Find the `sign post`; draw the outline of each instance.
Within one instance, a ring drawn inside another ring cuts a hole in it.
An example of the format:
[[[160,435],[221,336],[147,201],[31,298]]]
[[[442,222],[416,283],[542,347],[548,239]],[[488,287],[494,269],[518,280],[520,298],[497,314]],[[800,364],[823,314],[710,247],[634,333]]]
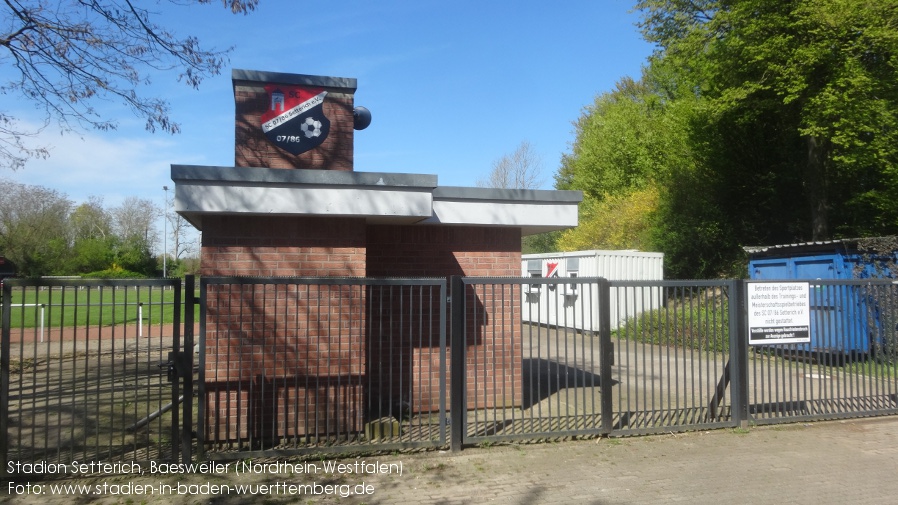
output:
[[[748,327],[749,345],[770,345],[792,343],[810,343],[810,325],[809,282],[749,282],[747,286]]]

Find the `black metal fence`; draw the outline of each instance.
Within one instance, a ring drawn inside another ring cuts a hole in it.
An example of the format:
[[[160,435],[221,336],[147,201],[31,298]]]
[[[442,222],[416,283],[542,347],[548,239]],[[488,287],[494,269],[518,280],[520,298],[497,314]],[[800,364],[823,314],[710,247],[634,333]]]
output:
[[[468,383],[464,390],[454,381],[453,397],[464,394],[467,401],[452,404],[452,417],[459,445],[495,440],[662,432],[736,425],[740,420],[731,415],[733,389],[729,387],[730,339],[736,336],[727,299],[735,281],[680,282],[617,281],[583,278],[554,279],[458,278],[453,290],[465,290],[464,308],[454,307],[452,339],[466,341],[467,345],[453,348],[452,375],[467,375]],[[505,400],[481,406],[473,400],[496,392],[489,375],[511,377],[497,396]],[[504,336],[472,344],[471,333]],[[495,355],[506,356],[502,373],[495,368]]]
[[[651,433],[735,426],[742,419],[733,416],[731,406],[740,400],[734,396],[738,387],[728,387],[728,380],[741,377],[734,365],[740,346],[734,341],[738,336],[736,306],[730,303],[731,296],[740,290],[734,281],[666,281],[662,282],[612,281],[610,291],[610,309],[613,328],[611,339],[615,349],[612,371],[615,384],[611,395],[615,416],[614,431],[624,434]]]
[[[441,279],[289,279],[216,277],[201,279],[201,326],[199,393],[199,446],[207,457],[233,457],[237,454],[276,454],[355,450],[362,448],[395,449],[446,445],[446,281]]]
[[[600,314],[594,309],[607,299],[607,282],[590,279],[563,279],[453,278],[451,377],[466,377],[465,381],[453,380],[451,396],[453,400],[451,408],[454,446],[500,440],[512,440],[607,433],[611,411],[601,394],[612,382],[603,372],[603,354],[607,363],[610,346],[607,332],[600,332]]]
[[[0,455],[5,463],[64,465],[77,461],[111,461],[172,460],[178,457],[180,438],[178,414],[181,397],[176,381],[168,380],[169,353],[179,348],[181,335],[182,286],[179,280],[103,281],[79,280],[30,280],[8,279],[2,285],[2,343],[0,349]]]
[[[891,414],[898,413],[898,285],[888,280],[819,280],[807,281],[810,343],[748,345],[746,288],[751,281],[608,281],[601,279],[528,279],[458,278],[452,290],[464,293],[464,305],[453,307],[453,342],[464,341],[465,346],[453,346],[452,376],[467,376],[466,382],[454,381],[451,413],[455,446],[491,441],[597,435],[624,435]],[[483,402],[490,395],[502,401]],[[514,380],[495,381],[504,375]]]
[[[810,343],[748,345],[748,281],[612,281],[584,278],[453,278],[450,285],[444,279],[202,278],[196,300],[192,279],[177,281],[7,281],[3,288],[3,330],[0,351],[0,454],[6,462],[60,462],[89,459],[124,460],[162,459],[221,458],[313,452],[405,449],[577,436],[622,435],[898,413],[898,285],[886,280],[807,281]],[[199,337],[194,348],[192,313],[199,302]]]
[[[763,424],[898,413],[898,295],[898,286],[889,280],[868,280],[846,281],[820,280],[809,281],[810,295],[810,342],[767,346],[753,346],[746,357],[748,387],[747,396],[748,414],[753,422]]]

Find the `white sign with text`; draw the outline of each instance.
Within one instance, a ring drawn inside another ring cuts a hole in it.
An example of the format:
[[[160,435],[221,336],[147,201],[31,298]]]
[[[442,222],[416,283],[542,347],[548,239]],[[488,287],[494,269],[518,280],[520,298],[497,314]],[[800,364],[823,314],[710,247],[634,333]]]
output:
[[[779,282],[773,283],[751,282],[747,284],[748,292],[747,296],[749,339],[749,345],[763,345],[810,342],[810,327],[809,282]]]

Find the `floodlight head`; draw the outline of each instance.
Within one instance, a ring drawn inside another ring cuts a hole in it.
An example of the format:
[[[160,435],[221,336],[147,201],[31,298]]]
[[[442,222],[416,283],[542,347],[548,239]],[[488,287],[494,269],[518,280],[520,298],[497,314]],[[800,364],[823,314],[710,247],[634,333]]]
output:
[[[353,118],[354,122],[353,127],[356,130],[363,130],[369,126],[371,122],[372,118],[370,111],[366,108],[361,106],[356,106],[353,110]]]

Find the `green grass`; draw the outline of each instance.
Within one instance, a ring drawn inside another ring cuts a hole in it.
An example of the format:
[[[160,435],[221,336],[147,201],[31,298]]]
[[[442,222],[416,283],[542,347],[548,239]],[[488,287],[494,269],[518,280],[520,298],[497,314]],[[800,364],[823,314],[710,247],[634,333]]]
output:
[[[712,352],[725,353],[729,351],[729,326],[728,303],[725,297],[700,297],[675,301],[670,299],[665,308],[649,311],[627,320],[612,334],[618,338],[647,344],[667,346]],[[898,351],[880,352],[878,356],[860,356],[826,366],[850,374],[891,379],[898,377]],[[758,348],[755,353],[773,358],[787,360],[779,356],[779,351],[772,348]]]
[[[671,346],[713,352],[727,352],[729,348],[729,323],[728,304],[726,298],[702,296],[692,299],[670,300],[664,308],[645,312],[624,322],[613,334],[617,338],[655,345]]]
[[[183,304],[179,307],[174,307],[175,291],[158,287],[132,287],[116,289],[108,287],[97,289],[79,289],[73,288],[40,290],[35,288],[13,289],[11,305],[10,323],[12,328],[33,328],[41,325],[41,309],[39,305],[43,305],[44,327],[101,326],[128,324],[137,324],[139,315],[144,324],[167,324],[173,322],[176,309],[183,316]]]
[[[898,365],[896,365],[894,356],[889,360],[881,360],[873,357],[860,361],[855,361],[847,363],[844,367],[847,373],[890,380],[894,380],[898,375]]]

